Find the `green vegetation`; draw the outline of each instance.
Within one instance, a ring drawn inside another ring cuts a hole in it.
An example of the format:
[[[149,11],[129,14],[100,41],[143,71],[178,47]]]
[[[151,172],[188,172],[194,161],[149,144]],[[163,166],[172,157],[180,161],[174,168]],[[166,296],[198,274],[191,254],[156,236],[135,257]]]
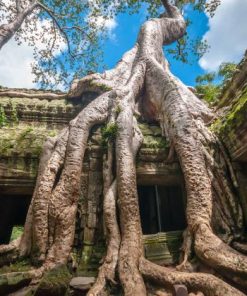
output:
[[[15,273],[4,274],[0,275],[0,295],[12,295],[12,292],[14,292],[19,289],[29,284],[31,280],[31,276],[29,272],[13,272]]]
[[[238,126],[242,124],[242,123],[246,121],[247,105],[247,88],[244,93],[242,95],[232,106],[225,116],[222,118],[217,119],[211,126],[211,130],[215,131],[215,132],[223,134],[223,133],[228,134],[232,131],[233,128]]]
[[[16,239],[22,235],[24,228],[23,226],[14,226],[12,230],[12,232],[11,236],[10,241],[12,241]]]
[[[198,94],[199,95],[206,101],[210,104],[213,104],[217,102],[222,90],[224,86],[232,77],[238,66],[234,63],[222,63],[219,68],[218,72],[213,72],[198,76],[196,79],[197,84],[195,87]]]
[[[95,89],[100,89],[105,92],[108,91],[109,91],[113,88],[106,86],[105,84],[94,82],[96,81],[91,81],[90,84],[91,86],[97,88]]]
[[[55,295],[53,296],[60,295],[65,295],[67,289],[72,276],[65,265],[61,265],[46,273],[42,279],[35,293],[35,295]]]
[[[14,100],[10,100],[10,104],[9,102],[11,109],[10,121],[13,125],[14,124],[18,123],[19,120],[18,117],[16,105],[13,101]]]
[[[16,104],[12,101],[14,100],[8,98],[8,102],[6,104],[6,100],[0,101],[0,127],[11,125],[18,123],[19,120],[18,117]],[[6,109],[9,109],[9,115],[6,114]]]
[[[9,265],[6,265],[0,268],[0,274],[4,274],[12,272],[22,272],[30,270],[31,263],[30,260],[26,259],[23,259]]]
[[[121,109],[120,105],[117,105],[115,111],[117,116],[118,115],[119,115],[122,110]]]
[[[57,135],[58,130],[48,130],[45,125],[40,125],[38,126],[34,125],[30,125],[23,123],[13,126],[5,126],[0,129],[0,152],[2,156],[7,156],[15,154],[15,155],[24,156],[29,153],[33,157],[39,157],[42,150],[43,144],[45,140],[48,136],[52,137]]]
[[[144,6],[147,13],[147,17],[158,17],[164,10],[161,0],[132,0],[126,1],[122,0],[114,1],[107,0],[101,1],[77,1],[73,0],[69,1],[59,0],[54,1],[48,0],[41,0],[42,6],[36,11],[32,11],[32,17],[25,16],[25,26],[21,26],[17,31],[22,33],[16,35],[21,44],[24,38],[34,49],[34,55],[35,61],[32,65],[32,71],[35,76],[35,81],[44,88],[53,88],[61,85],[68,87],[72,80],[97,71],[103,60],[102,40],[109,37],[108,31],[106,27],[107,21],[113,19],[118,15],[123,13],[130,14],[134,14],[140,12]],[[168,49],[172,57],[183,62],[189,62],[193,57],[198,58],[208,49],[207,43],[195,34],[191,37],[187,34]],[[181,10],[190,3],[192,9],[202,12],[208,12],[212,17],[221,0],[179,0],[175,2]],[[18,16],[18,9],[15,1],[11,1],[1,7],[0,16],[6,23],[6,14],[11,21]],[[39,19],[49,22],[53,22],[56,30],[51,30],[49,39],[45,37],[45,31],[43,26],[40,31],[34,30]],[[55,54],[57,47],[60,48],[56,43],[58,31],[60,36],[68,44],[59,54]],[[37,45],[40,40],[44,46],[40,49]],[[188,19],[186,24],[193,25],[192,21]],[[26,7],[30,7],[31,3],[27,2]],[[102,21],[97,22],[98,18]]]
[[[202,85],[197,85],[196,88],[197,93],[202,96],[205,101],[211,104],[217,101],[219,94],[220,96],[221,90],[220,86],[209,83],[210,84]]]
[[[155,136],[162,136],[162,132],[160,127],[156,125],[152,125],[145,123],[138,123],[138,127],[139,127],[141,131],[144,136],[148,135]]]
[[[144,137],[143,144],[142,144],[144,148],[157,149],[166,149],[168,146],[169,148],[169,143],[162,136],[161,128],[159,126],[146,124],[144,123],[139,123],[138,125]]]
[[[7,120],[5,112],[3,107],[0,105],[0,127],[2,127],[6,125],[7,125]]]
[[[26,127],[23,131],[22,130],[18,137],[17,140],[19,142],[25,140],[26,137],[27,139],[28,134],[30,134],[34,129],[31,127],[30,126]]]
[[[45,99],[31,98],[17,98],[1,97],[0,102],[0,106],[2,106],[5,110],[5,114],[8,110],[10,114],[13,109],[19,110],[32,111],[32,112],[41,110],[45,112],[45,111],[49,110],[50,111],[57,112],[57,108],[61,108],[61,111],[70,111],[74,106],[72,101],[64,99],[55,99],[50,101]]]
[[[0,295],[9,295],[13,292],[27,285],[28,285],[32,278],[31,279],[31,275],[29,272],[31,268],[31,264],[29,260],[23,259],[22,259],[13,264],[7,265],[4,266],[0,268]]]
[[[48,132],[48,136],[51,137],[55,137],[57,134],[57,130],[51,130]]]
[[[102,136],[102,146],[105,147],[107,146],[108,141],[114,141],[117,135],[118,131],[118,127],[116,123],[108,123],[107,125],[103,126],[101,130]]]
[[[222,63],[219,68],[218,73],[219,76],[223,77],[223,83],[224,83],[228,80],[232,78],[233,75],[237,68],[237,64],[228,62],[226,63]]]
[[[151,136],[145,135],[147,136],[144,136],[143,146],[146,148],[155,149],[164,149],[168,147],[169,146],[167,142],[165,141],[163,137],[157,137]]]

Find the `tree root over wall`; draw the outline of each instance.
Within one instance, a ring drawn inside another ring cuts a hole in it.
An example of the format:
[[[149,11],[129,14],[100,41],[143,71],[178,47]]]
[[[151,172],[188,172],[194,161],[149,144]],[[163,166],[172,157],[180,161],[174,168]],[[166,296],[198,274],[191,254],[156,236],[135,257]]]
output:
[[[36,186],[22,237],[9,245],[0,246],[0,255],[17,257],[30,256],[40,267],[29,271],[37,278],[47,271],[59,264],[66,264],[70,254],[74,237],[76,214],[80,190],[80,179],[84,155],[90,130],[95,124],[104,123],[118,127],[114,145],[110,140],[103,167],[104,183],[104,218],[107,235],[107,253],[95,283],[87,295],[101,295],[109,281],[115,283],[117,274],[126,296],[147,295],[146,283],[151,280],[158,282],[169,290],[174,285],[180,284],[185,285],[190,293],[200,293],[204,295],[242,295],[247,287],[247,258],[230,247],[231,243],[242,235],[243,227],[242,210],[234,188],[236,183],[229,159],[216,136],[207,126],[214,116],[210,109],[200,100],[180,81],[170,73],[168,64],[164,57],[162,46],[172,43],[185,34],[185,21],[177,8],[162,0],[167,13],[160,18],[147,20],[141,28],[136,45],[126,53],[114,69],[101,74],[92,74],[74,82],[67,97],[79,97],[85,91],[95,91],[99,93],[98,97],[85,108],[54,141],[48,140],[44,148]],[[185,233],[182,251],[183,259],[176,271],[152,263],[144,258],[136,179],[136,154],[142,142],[142,136],[134,116],[138,112],[159,122],[163,132],[178,156],[185,180],[187,195],[187,207],[186,212],[188,228]],[[188,262],[192,251],[199,260],[215,274],[192,272],[193,265]],[[231,285],[227,283],[229,278]]]

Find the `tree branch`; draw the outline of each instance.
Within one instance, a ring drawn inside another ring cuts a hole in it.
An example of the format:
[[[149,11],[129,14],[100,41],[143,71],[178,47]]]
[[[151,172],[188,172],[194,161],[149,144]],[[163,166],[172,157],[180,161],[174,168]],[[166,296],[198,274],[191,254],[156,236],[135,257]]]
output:
[[[177,18],[181,16],[181,14],[177,6],[178,6],[178,1],[176,0],[174,1],[174,5],[173,5],[168,1],[170,0],[161,0],[161,1],[167,12],[169,17],[173,18]]]
[[[84,35],[91,41],[93,40],[91,36],[85,31],[86,30],[77,25],[73,25],[75,26],[67,27],[62,27],[63,30],[72,30],[74,29],[79,31]]]
[[[49,50],[51,56],[52,55],[52,51],[55,46],[55,44],[57,40],[56,23],[55,25],[54,19],[53,21],[52,19],[53,27],[52,29],[54,33],[54,37],[50,48]],[[48,45],[50,45],[50,42],[48,42]]]
[[[170,9],[171,5],[168,0],[161,0],[162,3],[165,8],[170,15]]]
[[[18,14],[21,13],[21,9],[22,11],[21,6],[21,0],[16,0],[16,9]]]
[[[38,1],[38,6],[42,9],[49,15],[56,25],[56,26],[63,36],[66,41],[68,49],[68,52],[71,57],[74,58],[74,55],[72,53],[68,37],[64,30],[63,29],[60,25],[53,11],[46,6],[39,2]]]
[[[84,55],[82,53],[78,54],[73,54],[71,48],[69,39],[65,31],[65,29],[69,29],[70,27],[63,27],[60,25],[54,12],[46,6],[39,2],[38,1],[38,6],[46,12],[51,18],[60,32],[64,38],[67,44],[68,50],[69,55],[73,58],[78,57],[76,56],[80,56]],[[77,28],[75,29],[79,30],[89,37],[79,26],[73,26],[73,27],[70,28]]]
[[[29,6],[28,6],[23,10],[19,13],[18,12],[16,18],[12,22],[8,24],[4,24],[0,26],[0,50],[4,44],[5,45],[20,28],[22,24],[26,17],[32,13],[34,9],[38,6],[38,2],[34,1],[32,1]]]

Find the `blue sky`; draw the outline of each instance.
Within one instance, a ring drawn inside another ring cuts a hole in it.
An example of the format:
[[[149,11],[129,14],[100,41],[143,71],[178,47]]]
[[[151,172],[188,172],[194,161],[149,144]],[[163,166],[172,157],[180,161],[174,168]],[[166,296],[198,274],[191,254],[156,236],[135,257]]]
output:
[[[214,18],[209,18],[204,14],[190,10],[186,10],[193,23],[188,29],[189,36],[199,36],[206,39],[211,49],[200,60],[195,61],[190,65],[175,61],[168,55],[166,55],[171,65],[172,72],[180,78],[186,85],[195,85],[195,78],[199,75],[209,71],[216,71],[222,62],[239,62],[243,55],[247,47],[247,0],[221,0],[221,4],[217,10]],[[13,38],[0,52],[0,85],[11,87],[29,88],[38,86],[33,81],[35,76],[32,74],[31,65],[34,61],[33,54],[33,50],[24,42],[20,47]],[[145,21],[146,15],[146,10],[144,6],[139,13],[134,15],[122,14],[107,22],[106,26],[108,30],[108,40],[103,43],[104,59],[104,63],[108,68],[112,68],[121,57],[125,51],[131,48],[134,44],[141,24]],[[45,46],[40,43],[40,47]]]
[[[145,7],[139,13],[134,15],[122,14],[117,17],[116,22],[117,25],[113,31],[109,35],[110,38],[106,41],[103,48],[104,54],[104,62],[108,68],[112,68],[125,52],[133,46],[136,41],[137,35],[139,31],[140,26],[145,20]],[[194,85],[196,77],[206,72],[199,66],[198,62],[191,54],[191,64],[186,64],[181,62],[174,59],[166,52],[166,48],[164,48],[165,54],[170,63],[172,72],[182,80],[185,84],[190,85]],[[208,29],[208,20],[207,16],[203,13],[198,12],[188,8],[186,11],[192,22],[187,31],[192,38],[201,37],[201,39]]]

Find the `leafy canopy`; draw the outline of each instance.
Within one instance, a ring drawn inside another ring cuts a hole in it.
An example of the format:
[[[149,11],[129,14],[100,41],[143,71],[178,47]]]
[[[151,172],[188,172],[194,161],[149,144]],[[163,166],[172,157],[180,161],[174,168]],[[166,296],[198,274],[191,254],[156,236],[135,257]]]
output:
[[[205,100],[209,103],[212,104],[216,102],[217,102],[218,98],[221,93],[222,89],[225,85],[232,77],[237,68],[237,64],[228,62],[226,63],[222,63],[219,68],[218,72],[213,72],[198,76],[196,79],[197,84],[195,88],[196,88],[197,93]]]
[[[81,77],[89,72],[93,72],[97,71],[98,65],[102,63],[102,54],[101,49],[102,41],[107,37],[106,24],[120,13],[126,13],[133,14],[139,12],[143,5],[147,5],[148,17],[157,17],[163,10],[160,0],[72,0],[68,1],[62,0],[42,0],[38,1],[22,0],[2,0],[0,3],[0,24],[7,23],[11,23],[16,17],[20,8],[23,9],[35,1],[40,3],[39,8],[34,10],[25,20],[20,29],[15,33],[14,38],[20,43],[25,41],[34,48],[34,52],[35,62],[32,67],[36,80],[42,88],[62,86],[67,88],[73,79]],[[176,59],[186,63],[189,63],[189,53],[193,51],[196,57],[200,57],[208,48],[206,42],[202,41],[198,38],[192,40],[187,34],[167,50]],[[213,15],[215,10],[220,3],[220,0],[174,0],[175,4],[182,9],[188,4],[192,5],[193,9]],[[189,18],[186,23],[191,24]]]

